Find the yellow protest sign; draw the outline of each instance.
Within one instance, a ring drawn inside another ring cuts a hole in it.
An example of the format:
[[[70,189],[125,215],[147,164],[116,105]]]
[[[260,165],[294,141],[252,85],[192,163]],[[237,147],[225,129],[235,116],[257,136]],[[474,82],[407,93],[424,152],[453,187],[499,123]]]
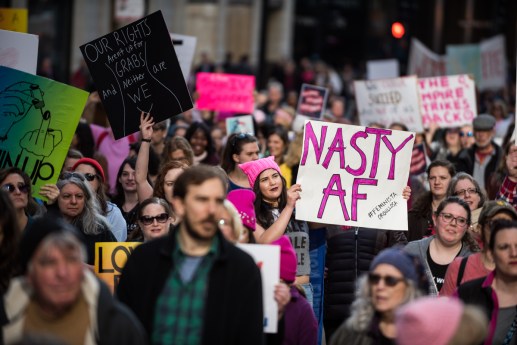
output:
[[[132,252],[137,246],[141,244],[140,242],[97,242],[95,245],[95,274],[109,286],[112,292],[114,292],[118,284],[122,270]]]
[[[27,33],[28,31],[28,10],[25,8],[0,8],[0,29],[20,32]]]

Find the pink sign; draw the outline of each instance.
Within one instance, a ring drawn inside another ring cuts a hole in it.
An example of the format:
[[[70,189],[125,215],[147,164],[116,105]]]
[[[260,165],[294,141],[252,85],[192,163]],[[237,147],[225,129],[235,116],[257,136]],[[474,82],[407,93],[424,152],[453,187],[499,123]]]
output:
[[[418,80],[423,127],[428,128],[431,123],[435,123],[441,127],[457,127],[467,123],[471,123],[477,112],[475,85],[472,75],[457,75],[453,76],[444,76],[429,78],[423,78]]]
[[[236,75],[213,73],[198,73],[196,83],[199,96],[197,103],[197,109],[219,110],[230,111],[238,113],[244,113],[248,114],[253,112],[254,104],[254,99],[253,95],[255,87],[255,76]]]

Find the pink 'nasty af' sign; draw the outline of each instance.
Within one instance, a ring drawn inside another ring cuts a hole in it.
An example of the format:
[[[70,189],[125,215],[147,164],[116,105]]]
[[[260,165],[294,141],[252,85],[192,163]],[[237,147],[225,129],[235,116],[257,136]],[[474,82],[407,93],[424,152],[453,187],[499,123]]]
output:
[[[211,73],[198,73],[197,76],[196,86],[199,97],[197,101],[197,107],[200,109],[217,110],[232,111],[238,113],[253,113],[254,99],[253,95],[255,87],[255,76],[238,75]]]

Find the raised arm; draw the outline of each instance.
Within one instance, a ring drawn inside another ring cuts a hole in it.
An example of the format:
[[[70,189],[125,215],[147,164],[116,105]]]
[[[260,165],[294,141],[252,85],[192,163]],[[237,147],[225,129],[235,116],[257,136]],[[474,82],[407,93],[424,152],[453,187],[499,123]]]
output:
[[[140,131],[141,145],[138,154],[135,169],[135,176],[137,188],[138,201],[140,202],[153,196],[153,188],[149,183],[147,178],[148,172],[150,141],[153,131],[154,121],[150,114],[142,112],[140,119]]]

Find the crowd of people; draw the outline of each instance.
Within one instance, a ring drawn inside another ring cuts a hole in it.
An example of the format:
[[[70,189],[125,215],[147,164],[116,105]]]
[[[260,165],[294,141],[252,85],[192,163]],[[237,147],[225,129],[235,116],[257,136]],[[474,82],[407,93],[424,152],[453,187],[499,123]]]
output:
[[[331,90],[327,110],[320,120],[343,124],[358,124],[348,86],[355,77],[348,67],[341,74],[303,59],[298,69],[290,62],[274,72],[276,79],[256,95],[253,133],[226,133],[225,118],[241,114],[194,109],[157,124],[150,113],[141,113],[140,132],[115,141],[98,94],[92,91],[57,183],[45,185],[33,196],[29,174],[15,167],[0,169],[0,322],[2,329],[0,344],[33,344],[36,338],[50,344],[393,344],[516,344],[517,317],[517,147],[511,138],[514,128],[506,102],[494,98],[483,105],[487,112],[460,127],[440,128],[434,125],[418,135],[414,146],[424,145],[426,172],[411,175],[402,194],[408,203],[408,230],[392,231],[306,222],[296,219],[296,204],[304,195],[304,186],[296,182],[302,149],[302,133],[293,129],[299,87],[302,82],[324,86]],[[277,333],[265,333],[261,272],[254,260],[238,247],[239,243],[280,246],[280,276],[273,292],[278,311]],[[93,274],[97,242],[143,242],[132,251],[112,295],[105,285]],[[394,123],[388,128],[408,131],[404,124]],[[239,70],[249,71],[244,59]]]

